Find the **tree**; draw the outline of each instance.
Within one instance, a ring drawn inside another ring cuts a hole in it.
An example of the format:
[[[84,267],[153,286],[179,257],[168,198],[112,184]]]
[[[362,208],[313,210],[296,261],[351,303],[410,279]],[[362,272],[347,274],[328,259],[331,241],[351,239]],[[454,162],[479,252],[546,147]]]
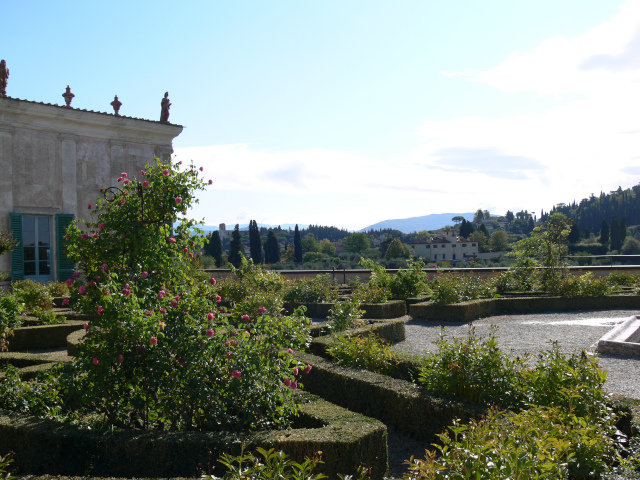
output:
[[[386,252],[385,257],[386,259],[401,258],[411,258],[411,249],[404,245],[400,239],[394,238],[389,245]]]
[[[249,229],[250,255],[254,263],[254,264],[258,265],[262,264],[262,242],[259,229],[255,220],[250,220]]]
[[[460,236],[467,238],[475,231],[475,229],[472,223],[467,221],[464,218],[461,224],[459,232]]]
[[[360,233],[355,233],[345,238],[344,243],[346,251],[353,253],[362,254],[369,250],[370,246],[370,241],[367,235],[362,232],[358,232]]]
[[[618,221],[616,217],[613,217],[610,228],[610,251],[618,251],[621,249],[622,243],[620,240],[620,230]]]
[[[627,237],[625,240],[623,245],[621,249],[621,253],[625,255],[640,255],[640,241],[632,237]]]
[[[602,220],[600,232],[600,242],[601,244],[605,244],[609,243],[609,226],[606,220]]]
[[[533,218],[529,216],[527,233],[531,233],[534,230],[535,226],[535,222]]]
[[[452,219],[452,221],[456,224],[460,223],[466,219],[462,216],[454,216]]]
[[[478,249],[479,253],[487,252],[488,238],[482,231],[478,230],[478,231],[474,232],[469,236],[469,240],[473,241],[478,243]]]
[[[296,223],[294,234],[294,259],[295,263],[301,263],[303,254],[302,250],[301,237],[298,226]]]
[[[627,236],[626,218],[622,216],[619,227],[620,231],[620,244],[622,245],[624,242]]]
[[[234,267],[238,268],[241,266],[243,253],[242,250],[242,239],[241,234],[239,228],[239,224],[236,224],[234,229],[232,235],[228,257],[228,262],[232,264]]]
[[[278,240],[273,230],[269,230],[267,237],[266,243],[265,254],[265,261],[270,264],[280,262],[280,248]]]
[[[504,230],[498,229],[493,232],[489,240],[490,249],[494,252],[500,252],[508,250],[509,243],[508,240],[508,236]]]
[[[313,252],[317,253],[321,251],[321,247],[319,242],[316,239],[315,235],[309,232],[301,242],[302,250],[304,256],[304,253]]]
[[[329,257],[334,257],[336,254],[336,248],[333,244],[329,239],[325,238],[320,243],[321,252]]]
[[[223,259],[223,250],[222,243],[218,230],[211,232],[208,237],[208,242],[204,248],[205,254],[209,255],[215,259],[216,265],[218,268],[222,267]]]
[[[579,242],[581,237],[580,231],[578,226],[574,221],[571,226],[571,230],[568,239],[569,243],[574,244]]]
[[[480,209],[478,209],[474,216],[473,222],[476,223],[481,223],[484,218],[484,212]]]
[[[513,222],[514,218],[514,213],[509,210],[508,210],[505,216],[507,222],[509,223]]]
[[[487,238],[487,240],[490,236],[486,227],[484,223],[483,224],[482,223],[478,229],[478,231],[482,232]]]

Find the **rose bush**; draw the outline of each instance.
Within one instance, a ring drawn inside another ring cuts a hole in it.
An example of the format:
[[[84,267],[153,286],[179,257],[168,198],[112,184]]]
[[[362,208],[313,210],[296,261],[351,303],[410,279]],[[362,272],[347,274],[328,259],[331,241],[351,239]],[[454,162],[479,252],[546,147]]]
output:
[[[257,315],[251,322],[230,324],[218,308],[219,300],[214,281],[197,281],[192,274],[194,252],[201,245],[202,233],[191,219],[175,220],[196,202],[195,191],[205,186],[193,165],[182,172],[178,166],[156,160],[137,176],[122,173],[122,187],[105,189],[105,196],[90,207],[95,222],[74,222],[67,232],[67,253],[81,267],[70,284],[75,307],[92,317],[73,366],[64,382],[68,397],[79,412],[100,412],[110,425],[131,428],[205,429],[210,430],[287,427],[298,409],[291,396],[291,384],[300,385],[292,372],[297,365],[289,352],[303,347],[309,338],[308,321],[301,313],[277,321],[266,315]]]

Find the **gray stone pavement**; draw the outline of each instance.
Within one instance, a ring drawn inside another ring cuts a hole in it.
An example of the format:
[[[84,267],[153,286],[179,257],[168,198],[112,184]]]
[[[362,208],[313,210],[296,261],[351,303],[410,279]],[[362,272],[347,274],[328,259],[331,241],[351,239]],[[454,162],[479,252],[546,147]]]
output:
[[[594,351],[596,342],[606,333],[630,316],[640,315],[640,311],[624,310],[609,310],[492,316],[472,322],[477,336],[486,337],[492,324],[497,326],[496,338],[501,349],[514,355],[535,354],[548,348],[550,341],[558,341],[562,350],[567,352]],[[397,351],[420,355],[427,351],[435,351],[434,342],[441,331],[441,326],[446,327],[445,334],[447,338],[457,337],[464,338],[468,335],[469,324],[419,321],[406,316],[406,340],[392,347]],[[608,377],[605,387],[606,391],[640,399],[640,358],[606,355],[598,355],[600,367],[608,372]]]

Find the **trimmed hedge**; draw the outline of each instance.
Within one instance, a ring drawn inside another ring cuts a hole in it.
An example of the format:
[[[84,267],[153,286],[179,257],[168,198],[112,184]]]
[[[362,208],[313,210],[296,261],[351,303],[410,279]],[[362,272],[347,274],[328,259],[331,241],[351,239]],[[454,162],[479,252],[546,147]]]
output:
[[[226,469],[216,461],[222,453],[239,454],[243,443],[247,452],[259,447],[280,449],[297,461],[301,461],[321,450],[323,462],[316,469],[333,479],[339,473],[355,475],[360,464],[364,464],[372,468],[372,478],[381,480],[388,470],[387,431],[385,425],[378,421],[333,405],[316,396],[300,392],[301,410],[297,428],[289,430],[265,431],[240,435],[227,432],[197,432],[119,431],[106,433],[94,431],[14,412],[0,410],[0,452],[15,451],[13,467],[20,473],[62,475],[140,477],[197,477],[203,472],[222,476]]]
[[[372,321],[365,326],[347,330],[336,334],[319,336],[321,335],[314,336],[309,348],[310,353],[323,357],[330,358],[326,351],[329,344],[334,341],[336,335],[341,335],[350,337],[357,336],[367,336],[371,334],[376,334],[381,338],[392,344],[405,340],[405,325],[403,320],[399,319],[391,319],[393,320]]]
[[[453,321],[468,322],[480,318],[498,314],[533,313],[556,311],[627,309],[635,309],[640,308],[640,295],[613,295],[608,296],[562,297],[558,296],[503,298],[483,299],[448,305],[434,305],[430,303],[420,303],[411,305],[409,313],[414,319],[434,321]]]
[[[67,344],[67,337],[70,333],[83,328],[84,321],[72,320],[61,324],[24,327],[15,329],[9,340],[9,351],[45,349],[56,348],[64,348]]]
[[[309,354],[297,353],[296,358],[313,366],[311,372],[305,377],[304,386],[305,390],[318,395],[335,404],[377,419],[396,428],[402,433],[431,443],[437,441],[437,435],[441,433],[456,419],[466,422],[473,418],[479,418],[487,410],[481,405],[471,404],[444,397],[430,395],[413,383],[364,370],[360,370],[341,366],[317,356]]]

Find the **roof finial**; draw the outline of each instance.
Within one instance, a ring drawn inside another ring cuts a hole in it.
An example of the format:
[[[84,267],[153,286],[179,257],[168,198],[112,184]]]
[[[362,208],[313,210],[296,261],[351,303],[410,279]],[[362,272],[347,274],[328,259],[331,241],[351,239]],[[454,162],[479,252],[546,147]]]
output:
[[[72,99],[76,96],[71,92],[69,84],[66,88],[66,92],[61,95],[64,97],[66,104],[66,108],[72,108],[71,103]]]
[[[170,123],[168,122],[169,114],[169,109],[171,105],[170,101],[168,97],[168,92],[166,92],[161,102],[161,111],[160,122],[165,123]]]
[[[120,102],[117,95],[114,97],[114,101],[109,104],[114,108],[114,115],[116,116],[120,116],[119,114],[119,110],[122,104],[122,102]]]

